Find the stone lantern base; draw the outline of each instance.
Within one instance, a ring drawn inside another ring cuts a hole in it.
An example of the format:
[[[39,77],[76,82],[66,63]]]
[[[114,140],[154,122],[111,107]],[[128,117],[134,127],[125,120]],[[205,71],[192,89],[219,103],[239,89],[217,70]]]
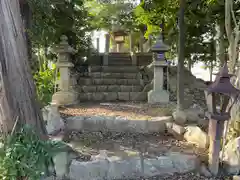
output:
[[[157,91],[152,90],[148,92],[148,102],[149,104],[164,103],[168,103],[169,101],[169,93],[166,91],[165,90],[161,90]]]
[[[67,105],[76,104],[77,102],[77,94],[74,92],[59,91],[59,92],[54,93],[54,95],[52,97],[52,103],[58,105]]]

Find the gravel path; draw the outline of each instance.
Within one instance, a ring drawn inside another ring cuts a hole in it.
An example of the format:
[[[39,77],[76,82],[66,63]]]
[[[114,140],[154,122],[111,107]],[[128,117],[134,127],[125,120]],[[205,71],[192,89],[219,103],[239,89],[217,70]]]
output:
[[[132,179],[130,180],[232,180],[232,177],[210,177],[208,178],[203,176],[197,175],[193,173],[188,173],[184,174],[175,174],[170,176],[158,177],[160,176],[156,177],[148,178]],[[126,180],[125,178],[124,180]]]

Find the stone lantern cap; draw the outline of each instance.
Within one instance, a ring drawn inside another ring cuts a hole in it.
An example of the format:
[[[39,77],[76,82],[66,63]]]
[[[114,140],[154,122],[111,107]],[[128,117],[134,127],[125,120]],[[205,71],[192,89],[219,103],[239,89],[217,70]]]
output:
[[[160,35],[157,40],[155,44],[152,46],[151,51],[153,52],[157,52],[155,53],[160,52],[166,52],[171,48],[163,42],[162,37],[161,35]]]
[[[68,44],[68,40],[67,36],[63,35],[62,37],[61,35],[60,41],[61,39],[60,43],[53,48],[53,51],[60,54],[65,53],[72,54],[76,53],[76,50],[73,48]]]

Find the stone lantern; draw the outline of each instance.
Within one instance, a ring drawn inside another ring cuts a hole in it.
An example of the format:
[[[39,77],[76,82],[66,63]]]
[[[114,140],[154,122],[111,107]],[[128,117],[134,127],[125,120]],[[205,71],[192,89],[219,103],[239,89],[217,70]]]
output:
[[[66,36],[63,36],[62,35],[60,44],[56,47],[55,46],[54,50],[58,55],[58,61],[56,65],[57,69],[59,69],[60,74],[59,85],[59,91],[55,92],[52,98],[52,102],[53,104],[62,105],[74,104],[76,102],[77,96],[76,98],[76,93],[73,91],[71,87],[72,85],[70,74],[70,68],[74,66],[70,61],[70,55],[74,53],[76,51],[71,47],[70,47],[67,41],[68,40]]]
[[[165,52],[167,52],[170,48],[168,45],[164,44],[163,39],[162,41],[162,36],[160,35],[156,43],[152,46],[151,50],[153,53],[153,61],[154,73],[153,86],[153,90],[149,91],[148,94],[148,103],[152,104],[159,103],[168,103],[169,101],[169,95],[168,91],[163,88],[164,86],[164,68],[167,68],[168,64],[165,59]]]
[[[209,131],[208,132],[210,140],[209,155],[209,169],[213,175],[217,175],[218,174],[219,164],[219,156],[221,148],[221,143],[224,127],[225,121],[228,121],[230,118],[230,111],[238,96],[240,92],[240,91],[233,86],[230,81],[230,79],[233,75],[229,74],[227,65],[226,62],[220,71],[217,75],[215,81],[205,90],[206,100],[208,108],[209,127]],[[217,111],[217,107],[218,103],[220,105],[218,109]]]

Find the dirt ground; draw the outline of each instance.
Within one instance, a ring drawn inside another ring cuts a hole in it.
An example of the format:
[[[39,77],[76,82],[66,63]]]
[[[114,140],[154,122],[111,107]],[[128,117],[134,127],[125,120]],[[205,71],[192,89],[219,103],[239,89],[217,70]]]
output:
[[[171,115],[176,106],[174,103],[172,103],[164,105],[150,105],[146,103],[136,103],[132,102],[128,103],[118,102],[120,103],[83,103],[78,105],[67,107],[62,107],[60,110],[63,116],[95,116],[93,115],[100,116],[119,116],[126,117],[130,119],[147,119],[158,116],[167,116]]]

